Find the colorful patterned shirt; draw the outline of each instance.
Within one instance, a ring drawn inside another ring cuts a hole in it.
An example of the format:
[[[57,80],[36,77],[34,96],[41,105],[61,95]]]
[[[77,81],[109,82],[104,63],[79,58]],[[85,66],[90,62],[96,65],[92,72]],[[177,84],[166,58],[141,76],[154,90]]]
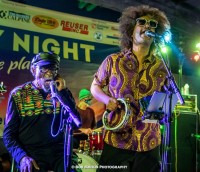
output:
[[[63,142],[64,144],[63,132],[60,132],[60,125],[62,122],[61,114],[63,113],[62,106],[60,102],[56,100],[56,108],[54,108],[52,99],[50,93],[46,93],[42,90],[37,89],[31,82],[28,82],[20,86],[19,86],[12,90],[9,97],[8,106],[6,117],[6,121],[3,138],[5,145],[12,156],[18,164],[23,156],[27,155],[30,156],[36,160],[43,158],[43,153],[50,157],[55,155],[55,152],[61,155],[63,154]],[[68,103],[68,105],[75,114],[79,117],[78,111],[76,110],[76,106],[75,101],[71,93],[67,88],[62,90],[57,93],[64,97]],[[68,115],[64,113],[63,116]]]
[[[163,63],[161,59],[157,57],[152,54],[145,59],[142,64],[142,70],[138,72],[139,68],[137,59],[134,55],[130,50],[126,51],[113,54],[109,55],[103,62],[95,75],[95,79],[98,85],[104,89],[105,86],[107,86],[107,93],[111,96],[115,98],[123,98],[128,103],[131,114],[126,125],[122,129],[118,131],[114,131],[106,130],[104,140],[106,143],[118,148],[137,151],[141,152],[150,150],[160,145],[161,141],[160,128],[159,123],[143,123],[142,120],[143,113],[140,107],[139,100],[144,97],[152,95],[154,91],[160,91],[166,80],[167,73]],[[117,124],[123,116],[125,114],[119,114],[117,110],[112,115],[111,119],[109,122],[112,127]]]

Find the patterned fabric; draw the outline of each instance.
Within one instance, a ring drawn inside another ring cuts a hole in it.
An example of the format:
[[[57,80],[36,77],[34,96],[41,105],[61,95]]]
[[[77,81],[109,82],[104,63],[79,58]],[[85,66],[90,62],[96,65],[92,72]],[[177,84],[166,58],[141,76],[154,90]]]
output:
[[[41,165],[41,169],[49,169],[57,171],[53,169],[64,169],[64,164],[62,163],[64,159],[64,142],[62,121],[64,116],[69,114],[63,110],[63,105],[62,107],[60,101],[56,101],[56,108],[53,107],[53,102],[51,98],[51,95],[47,93],[42,89],[38,90],[31,82],[27,82],[22,85],[15,88],[10,92],[9,98],[5,124],[3,136],[4,143],[7,149],[14,159],[19,166],[21,158],[25,156],[29,156],[33,158],[37,163]],[[69,89],[67,88],[57,92],[59,96],[63,102],[65,102],[80,121],[80,117],[76,107],[75,101]],[[78,165],[77,160],[72,157],[72,163]],[[56,170],[59,171],[65,171],[63,170]]]
[[[32,82],[29,82],[24,85],[18,87],[12,91],[12,95],[16,103],[21,117],[37,115],[46,114],[51,114],[53,113],[52,108],[53,110],[53,105],[51,101],[50,100],[51,97],[50,94],[48,95],[46,99],[43,98],[38,89],[35,88],[31,83]],[[60,104],[58,101],[56,104],[56,114],[59,114],[60,110]]]
[[[141,119],[143,114],[139,104],[139,99],[140,99],[146,96],[152,95],[154,91],[160,91],[165,82],[167,73],[161,60],[157,57],[151,54],[143,61],[143,65],[141,70],[139,71],[138,61],[132,52],[130,50],[114,54],[107,57],[103,62],[95,75],[96,82],[102,87],[107,86],[107,91],[110,96],[117,98],[124,98],[128,104],[130,104],[131,115],[128,121],[126,126],[119,131],[115,132],[111,131],[106,131],[104,140],[106,143],[118,148],[131,150],[138,151],[147,151],[152,149],[156,147],[161,144],[160,128],[159,124],[147,123],[143,123]],[[120,121],[124,114],[122,114],[117,111],[113,113],[110,122],[110,126],[115,125],[119,121]]]

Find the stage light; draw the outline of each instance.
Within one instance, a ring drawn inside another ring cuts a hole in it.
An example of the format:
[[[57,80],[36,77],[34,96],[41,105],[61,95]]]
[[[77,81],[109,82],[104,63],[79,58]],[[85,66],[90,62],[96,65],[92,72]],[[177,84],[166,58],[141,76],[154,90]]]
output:
[[[196,62],[200,60],[200,58],[199,54],[198,54],[194,55],[194,56],[193,60],[196,61]]]
[[[167,54],[169,49],[169,47],[164,43],[166,42],[162,42],[162,44],[161,42],[159,46],[160,46],[161,53]]]
[[[165,131],[165,125],[164,124],[160,124],[160,129],[161,135],[164,135]]]
[[[86,8],[86,9],[88,12],[94,10],[97,6],[93,4],[89,4]]]
[[[78,8],[80,9],[84,9],[84,8],[89,12],[95,9],[96,7],[96,5],[82,1],[83,0],[79,0]]]
[[[198,68],[197,69],[197,73],[200,77],[200,67]]]
[[[195,47],[200,49],[200,43],[197,43],[196,45],[197,46]]]
[[[89,4],[80,0],[78,6],[79,9],[84,9],[82,8],[86,7],[87,4]]]
[[[194,52],[194,54],[192,54],[192,57],[190,59],[195,62],[199,62],[200,60],[200,53],[198,52]]]
[[[161,49],[162,53],[167,53],[167,47],[165,46],[164,45]]]
[[[168,31],[164,33],[163,38],[166,43],[172,42],[171,41],[172,37],[171,32]]]

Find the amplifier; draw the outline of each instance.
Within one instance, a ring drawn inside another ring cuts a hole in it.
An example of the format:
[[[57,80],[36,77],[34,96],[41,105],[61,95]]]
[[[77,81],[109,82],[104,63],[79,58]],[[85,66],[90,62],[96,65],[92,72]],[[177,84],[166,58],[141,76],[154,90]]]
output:
[[[174,109],[176,112],[185,113],[197,113],[197,95],[190,94],[188,95],[182,95],[184,99],[185,103],[184,105],[181,105],[179,101],[178,102]]]

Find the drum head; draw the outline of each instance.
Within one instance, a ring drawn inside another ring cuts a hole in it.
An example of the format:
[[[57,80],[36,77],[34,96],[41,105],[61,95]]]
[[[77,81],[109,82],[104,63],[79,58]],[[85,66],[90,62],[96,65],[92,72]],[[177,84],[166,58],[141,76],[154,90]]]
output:
[[[87,155],[80,153],[76,153],[78,156],[78,162],[79,162],[78,164],[82,171],[83,172],[96,172],[97,168],[98,168],[98,164],[93,158],[88,155]]]
[[[106,130],[112,130],[114,132],[118,132],[125,131],[130,128],[130,127],[132,124],[132,118],[130,118],[132,110],[132,109],[129,103],[128,103],[123,99],[120,98],[116,100],[118,100],[120,104],[120,107],[119,107],[114,111],[109,112],[107,111],[104,112],[102,120],[104,126]]]
[[[109,125],[109,128],[113,128],[117,127],[120,123],[122,123],[123,120],[126,113],[125,112],[124,107],[122,104],[120,110],[119,108],[114,111],[110,112],[107,116],[107,120],[105,119],[103,120],[107,122],[105,123],[108,128]]]

